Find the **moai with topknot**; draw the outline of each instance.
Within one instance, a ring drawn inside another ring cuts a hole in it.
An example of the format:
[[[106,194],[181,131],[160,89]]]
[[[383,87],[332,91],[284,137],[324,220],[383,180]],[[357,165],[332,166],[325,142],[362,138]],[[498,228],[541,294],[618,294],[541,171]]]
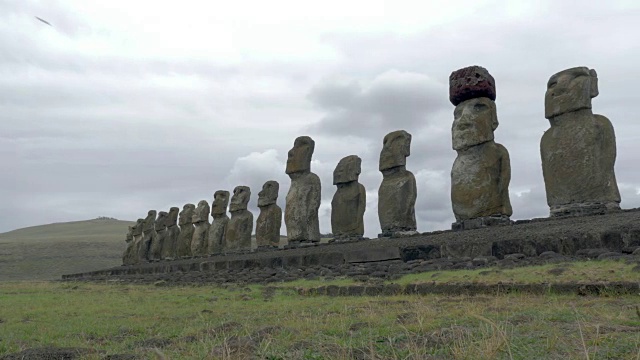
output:
[[[450,76],[450,101],[455,107],[452,128],[452,147],[457,153],[451,172],[451,200],[456,222],[451,225],[453,230],[462,230],[509,223],[512,212],[508,190],[511,174],[509,154],[505,147],[494,141],[494,132],[498,125],[496,105],[494,101],[496,97],[495,81],[486,69],[478,66],[471,66],[453,72]]]

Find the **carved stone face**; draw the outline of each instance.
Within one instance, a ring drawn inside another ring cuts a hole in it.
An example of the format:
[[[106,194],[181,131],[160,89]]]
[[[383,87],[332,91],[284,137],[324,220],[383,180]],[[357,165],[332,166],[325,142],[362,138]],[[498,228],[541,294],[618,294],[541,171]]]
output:
[[[179,208],[177,207],[171,207],[165,222],[166,226],[168,227],[176,225],[177,220],[179,212]]]
[[[186,204],[183,206],[183,210],[179,213],[179,225],[181,226],[190,224],[192,221],[193,214],[195,210],[195,205],[193,204]]]
[[[460,150],[495,139],[493,131],[497,128],[498,124],[496,106],[494,102],[488,98],[482,97],[467,100],[459,104],[454,111],[454,121],[452,127],[452,144],[454,150]]]
[[[246,186],[237,186],[234,190],[234,194],[231,199],[229,210],[231,212],[242,210],[246,210],[251,195],[250,188]]]
[[[168,217],[168,213],[163,211],[159,212],[158,216],[155,222],[155,229],[158,230],[162,230],[166,229],[166,221]]]
[[[143,230],[144,219],[140,218],[138,219],[137,219],[136,223],[133,227],[133,236],[137,236],[142,234]]]
[[[598,95],[597,73],[593,70],[586,67],[576,67],[559,72],[555,74],[549,79],[545,96],[545,117],[548,119],[570,112],[591,108],[591,99]]]
[[[210,209],[208,204],[206,200],[202,200],[200,201],[199,201],[198,205],[193,214],[192,218],[192,222],[195,223],[208,221],[208,218],[210,213]]]
[[[128,226],[128,232],[127,232],[125,241],[128,243],[128,242],[132,241],[133,237],[133,234],[134,226]]]
[[[228,191],[219,190],[214,193],[214,199],[213,199],[211,212],[212,216],[218,215],[222,215],[226,213],[229,202],[229,197],[230,195]]]
[[[385,136],[383,142],[383,147],[380,154],[379,165],[379,170],[381,171],[400,166],[406,166],[406,157],[410,155],[410,151],[411,135],[407,132],[403,130],[399,130],[390,133]]]
[[[357,181],[360,173],[361,173],[361,158],[355,155],[350,155],[340,160],[333,173],[333,184],[335,185],[348,182]]]
[[[278,197],[279,187],[279,182],[271,180],[266,182],[265,183],[262,188],[258,195],[259,196],[258,201],[258,207],[262,207],[270,205],[276,203]]]
[[[288,157],[286,165],[286,174],[291,174],[299,172],[309,171],[311,159],[314,151],[315,143],[309,136],[301,136],[295,139],[293,148],[288,153]]]

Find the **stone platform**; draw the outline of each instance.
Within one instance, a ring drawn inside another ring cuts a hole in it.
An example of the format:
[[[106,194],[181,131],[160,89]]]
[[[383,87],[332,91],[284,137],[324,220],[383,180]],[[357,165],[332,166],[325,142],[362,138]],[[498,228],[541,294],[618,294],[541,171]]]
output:
[[[465,259],[486,258],[501,259],[510,254],[521,254],[527,257],[533,257],[549,251],[562,255],[575,255],[579,250],[596,249],[618,252],[629,252],[640,246],[640,209],[629,209],[607,214],[578,217],[536,219],[515,221],[512,225],[505,225],[462,231],[443,231],[419,234],[409,237],[369,239],[352,242],[323,244],[298,248],[221,255],[156,262],[127,266],[122,266],[90,272],[63,275],[64,280],[81,280],[119,278],[136,275],[201,272],[206,274],[250,272],[254,269],[273,269],[280,270],[294,269],[301,272],[306,268],[322,266],[348,268],[365,264],[393,264],[414,263],[418,261],[438,261],[446,259]]]

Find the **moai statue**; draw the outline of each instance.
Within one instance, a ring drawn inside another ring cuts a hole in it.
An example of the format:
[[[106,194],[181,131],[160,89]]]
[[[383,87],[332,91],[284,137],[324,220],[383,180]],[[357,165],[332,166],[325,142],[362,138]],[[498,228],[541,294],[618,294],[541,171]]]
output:
[[[604,116],[592,113],[592,99],[598,95],[598,79],[595,70],[583,66],[560,71],[549,79],[545,96],[545,117],[550,121],[550,127],[543,135],[540,146],[547,201],[550,208],[550,216],[571,216],[601,213],[618,210],[621,199],[615,176],[614,167],[616,156],[616,143],[614,129],[610,121]]]
[[[363,218],[366,206],[366,194],[364,186],[358,182],[358,178],[361,171],[361,159],[355,155],[350,155],[340,160],[333,173],[333,184],[338,186],[331,203],[332,208],[331,217],[332,233],[337,241],[343,240],[358,239],[364,235],[364,225]]]
[[[225,235],[225,250],[233,251],[236,250],[251,250],[251,235],[253,228],[253,214],[246,209],[251,196],[250,188],[246,186],[238,186],[234,189],[229,208],[231,217],[228,223]]]
[[[133,234],[134,226],[128,226],[128,231],[126,235],[125,241],[127,245],[127,246],[123,254],[123,265],[129,265],[133,263],[132,254],[134,251],[135,246],[135,242],[133,240]]]
[[[156,235],[151,244],[150,249],[149,256],[149,260],[160,260],[162,257],[162,250],[166,235],[166,220],[168,216],[168,212],[160,211],[157,218],[155,222],[155,229]]]
[[[415,205],[417,194],[416,180],[413,174],[406,169],[406,159],[410,154],[411,135],[402,129],[387,134],[384,139],[379,161],[379,170],[384,176],[378,192],[378,214],[382,232],[379,237],[410,235],[417,234],[416,230]]]
[[[275,248],[279,246],[280,240],[280,235],[282,219],[282,209],[276,203],[279,191],[279,182],[271,180],[264,183],[262,189],[258,195],[258,205],[260,212],[256,224],[256,242],[258,248]]]
[[[151,247],[157,235],[155,231],[156,210],[149,210],[147,217],[144,220],[142,228],[143,232],[143,236],[138,251],[139,261],[147,261],[152,259],[151,254]]]
[[[229,202],[230,195],[228,191],[222,190],[218,190],[214,194],[211,210],[211,216],[213,217],[213,221],[210,227],[208,237],[208,254],[215,254],[222,253],[225,248],[225,235],[229,219],[227,213],[227,209]]]
[[[195,227],[191,243],[191,250],[192,256],[202,256],[207,255],[208,235],[210,224],[209,222],[210,208],[206,200],[201,200],[194,212],[192,217],[192,221]]]
[[[180,228],[180,231],[176,245],[176,258],[192,256],[191,249],[191,243],[193,236],[195,228],[192,222],[192,218],[195,211],[195,205],[188,203],[183,206],[183,210],[179,213],[178,224]]]
[[[293,148],[288,153],[286,172],[291,179],[290,189],[286,197],[285,220],[288,242],[295,244],[316,243],[320,241],[319,221],[318,212],[321,200],[321,185],[319,177],[310,171],[311,159],[316,144],[309,136],[301,136],[295,139]]]
[[[457,153],[451,172],[451,200],[456,222],[451,225],[453,230],[462,230],[511,223],[510,218],[512,211],[508,190],[511,174],[509,154],[505,147],[494,141],[494,131],[498,125],[498,121],[495,100],[496,96],[495,81],[486,69],[478,66],[471,66],[453,72],[450,76],[450,101],[455,106],[452,130],[452,147]]]
[[[167,217],[165,218],[166,234],[164,240],[162,244],[161,259],[172,259],[176,258],[177,246],[178,238],[180,234],[180,229],[177,224],[178,217],[179,213],[179,207],[171,207]]]
[[[140,218],[136,220],[136,224],[133,227],[132,236],[133,234],[133,248],[131,253],[131,257],[129,261],[132,265],[133,264],[140,262],[141,257],[139,256],[139,252],[142,247],[144,219]]]

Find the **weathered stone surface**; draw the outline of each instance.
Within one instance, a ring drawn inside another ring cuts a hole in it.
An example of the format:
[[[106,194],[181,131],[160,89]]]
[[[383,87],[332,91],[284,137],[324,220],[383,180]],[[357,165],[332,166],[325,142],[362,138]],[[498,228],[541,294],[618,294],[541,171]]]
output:
[[[143,229],[144,219],[140,218],[135,222],[137,223],[133,227],[132,231],[133,241],[132,239],[133,245],[133,249],[131,250],[130,257],[128,263],[132,264],[140,262],[140,257],[138,253],[142,246],[143,233]]]
[[[498,125],[497,112],[495,102],[495,82],[486,69],[478,67],[469,67],[454,72],[450,78],[450,92],[458,101],[455,108],[452,129],[452,148],[458,152],[451,171],[451,195],[453,211],[457,222],[452,225],[453,230],[469,229],[506,223],[510,223],[509,217],[512,213],[508,190],[511,174],[509,154],[505,147],[494,142],[494,131]],[[482,91],[483,87],[490,89],[489,93]]]
[[[383,141],[383,148],[380,155],[379,169],[384,176],[378,192],[378,214],[382,232],[381,236],[390,236],[397,232],[410,231],[416,231],[415,204],[417,196],[417,189],[414,175],[406,169],[406,157],[410,155],[411,135],[402,129],[387,134]]]
[[[151,246],[156,236],[155,227],[156,214],[157,214],[155,210],[150,210],[147,216],[144,220],[142,228],[143,233],[142,238],[138,251],[139,261],[146,261],[150,259]]]
[[[178,238],[180,234],[180,229],[177,224],[179,213],[179,207],[171,207],[165,222],[166,227],[166,232],[164,240],[162,244],[161,258],[164,259],[171,258],[175,258],[177,253],[177,246]]]
[[[449,78],[449,86],[450,101],[455,106],[469,99],[484,97],[489,99],[495,102],[496,96],[496,91],[494,78],[490,74],[485,68],[478,66],[471,66],[454,71]]]
[[[320,242],[320,237],[318,211],[321,199],[321,185],[319,177],[310,171],[310,164],[315,145],[315,143],[309,136],[303,136],[296,138],[293,148],[288,153],[286,172],[292,180],[290,188],[286,198],[285,219],[288,241],[296,243],[301,242]]]
[[[583,66],[560,71],[549,79],[545,96],[545,116],[549,121],[551,126],[543,135],[540,147],[547,200],[551,216],[578,215],[598,213],[614,210],[619,210],[620,196],[615,176],[614,168],[616,156],[616,143],[614,130],[610,121],[602,115],[593,114],[591,100],[598,95],[597,73]]]
[[[232,196],[229,208],[231,217],[228,223],[225,235],[225,249],[229,251],[244,250],[251,250],[251,235],[253,228],[253,214],[246,209],[251,196],[250,188],[246,186],[237,186],[234,190],[234,195]]]
[[[364,236],[364,223],[363,218],[366,206],[366,192],[364,186],[358,182],[358,178],[361,171],[361,159],[355,155],[350,155],[340,160],[333,174],[333,184],[337,185],[337,189],[332,200],[331,222],[332,228],[332,232],[336,239],[358,238]]]
[[[282,219],[282,209],[276,203],[279,190],[279,182],[271,180],[265,183],[258,195],[258,205],[260,212],[256,222],[256,243],[258,248],[273,247],[278,247],[280,242],[280,235]]]
[[[191,256],[191,243],[193,236],[194,230],[194,226],[192,222],[193,213],[195,212],[195,205],[188,203],[183,206],[183,210],[179,213],[178,224],[180,228],[180,232],[177,240],[176,247],[176,257],[180,257]]]
[[[191,252],[192,256],[203,256],[207,254],[208,238],[208,234],[210,225],[209,220],[210,208],[206,200],[201,200],[194,212],[192,217],[192,221],[195,227],[191,243]]]
[[[229,191],[219,190],[214,193],[214,199],[212,203],[211,216],[212,214],[213,220],[209,229],[208,240],[208,253],[215,254],[223,252],[225,245],[225,235],[229,220],[227,213],[227,209],[230,197]]]
[[[149,260],[160,260],[162,257],[162,249],[165,238],[167,233],[166,230],[166,221],[168,216],[168,212],[160,211],[157,218],[155,222],[155,228],[156,236],[154,237],[150,247]]]
[[[123,254],[123,264],[125,265],[129,265],[135,263],[135,258],[132,258],[132,254],[134,253],[135,249],[135,243],[133,240],[133,233],[135,225],[134,226],[130,226],[128,227],[128,231],[126,235],[125,241],[127,245],[125,250]]]

